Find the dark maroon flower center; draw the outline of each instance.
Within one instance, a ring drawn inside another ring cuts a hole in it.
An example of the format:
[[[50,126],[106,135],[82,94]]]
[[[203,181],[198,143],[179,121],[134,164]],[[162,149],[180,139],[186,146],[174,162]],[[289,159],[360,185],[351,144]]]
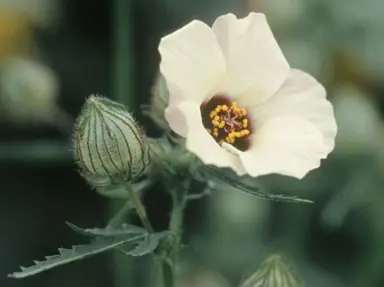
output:
[[[252,133],[251,123],[248,115],[246,109],[237,106],[236,102],[232,101],[231,98],[223,94],[217,94],[209,100],[203,103],[200,108],[202,117],[202,122],[208,133],[221,145],[225,142],[226,143],[230,144],[241,151],[247,150],[250,146],[250,136]]]

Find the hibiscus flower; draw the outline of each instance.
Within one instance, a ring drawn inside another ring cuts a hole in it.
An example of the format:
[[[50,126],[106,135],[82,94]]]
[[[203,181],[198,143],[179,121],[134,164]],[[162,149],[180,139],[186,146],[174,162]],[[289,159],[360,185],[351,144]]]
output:
[[[239,175],[257,176],[274,173],[302,178],[311,170],[319,167],[320,163],[333,149],[337,129],[332,106],[326,99],[326,92],[323,86],[307,73],[290,67],[278,45],[263,14],[251,13],[246,17],[238,20],[234,14],[223,15],[216,19],[212,28],[200,21],[195,20],[173,33],[162,38],[159,47],[161,57],[160,70],[166,81],[169,92],[169,102],[165,112],[166,119],[173,131],[185,138],[187,149],[199,157],[205,164],[231,168]]]

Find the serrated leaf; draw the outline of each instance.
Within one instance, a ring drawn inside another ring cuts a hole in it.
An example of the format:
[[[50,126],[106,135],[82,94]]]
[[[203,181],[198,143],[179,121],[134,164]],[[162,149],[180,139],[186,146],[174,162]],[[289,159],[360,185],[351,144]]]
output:
[[[224,175],[221,173],[219,169],[209,166],[202,166],[199,174],[196,175],[198,180],[202,180],[203,178],[207,181],[207,175],[219,180],[224,183],[228,184],[237,189],[259,197],[263,199],[271,200],[276,201],[298,203],[313,203],[313,201],[292,196],[287,196],[280,194],[273,194],[261,191],[260,189],[248,186],[248,185],[241,182],[236,178],[232,176]]]
[[[72,247],[72,249],[67,249],[59,248],[59,255],[47,256],[45,261],[36,261],[34,266],[26,267],[20,267],[21,271],[10,274],[7,276],[14,278],[23,278],[35,275],[42,272],[49,270],[55,267],[70,263],[76,261],[110,250],[126,243],[131,242],[142,239],[146,234],[134,234],[130,233],[124,235],[103,237],[97,238],[87,245],[81,245]]]
[[[97,237],[104,236],[102,237],[113,236],[119,236],[133,234],[143,234],[148,232],[143,228],[132,225],[126,224],[122,225],[122,227],[118,228],[86,228],[88,229],[81,228],[69,222],[66,222],[67,226],[71,228],[74,231],[82,235]]]
[[[131,250],[127,251],[124,249],[120,249],[124,254],[132,256],[142,256],[152,252],[156,249],[160,242],[160,240],[170,234],[169,230],[164,232],[148,234],[140,241],[136,247]]]

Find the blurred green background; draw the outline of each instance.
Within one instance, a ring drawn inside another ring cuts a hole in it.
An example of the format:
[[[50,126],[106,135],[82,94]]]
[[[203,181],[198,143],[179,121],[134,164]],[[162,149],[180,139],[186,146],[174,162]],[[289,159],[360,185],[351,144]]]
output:
[[[65,220],[88,227],[105,225],[114,204],[90,190],[76,170],[71,151],[71,132],[73,120],[79,112],[86,96],[92,93],[100,93],[128,105],[151,136],[160,136],[160,131],[139,112],[139,106],[148,102],[157,73],[159,58],[157,47],[161,37],[196,18],[211,25],[217,16],[231,12],[241,17],[252,11],[264,12],[281,47],[292,67],[303,69],[313,75],[326,86],[334,107],[339,129],[335,150],[321,166],[300,181],[278,176],[269,176],[258,179],[259,186],[272,192],[300,196],[316,201],[311,205],[267,202],[224,186],[217,186],[211,196],[191,204],[186,211],[185,240],[188,247],[184,250],[180,287],[218,287],[235,286],[270,253],[281,252],[287,256],[307,286],[384,287],[384,195],[382,188],[384,181],[384,128],[383,124],[384,102],[384,21],[382,0],[191,0],[105,0],[89,1],[67,0],[0,0],[0,224],[2,232],[0,239],[0,287],[117,286],[160,286],[155,281],[156,271],[151,271],[152,261],[147,258],[131,260],[106,254],[56,269],[22,281],[6,278],[7,274],[55,252],[58,248],[87,242],[64,226]],[[167,227],[170,204],[164,190],[153,189],[145,198],[151,220],[158,231]]]

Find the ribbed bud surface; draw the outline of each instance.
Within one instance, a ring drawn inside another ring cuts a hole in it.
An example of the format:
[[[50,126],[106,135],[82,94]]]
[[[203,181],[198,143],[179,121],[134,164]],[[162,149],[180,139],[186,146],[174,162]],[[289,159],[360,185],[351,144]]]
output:
[[[297,287],[301,286],[292,273],[290,269],[282,260],[281,256],[277,255],[272,255],[263,262],[258,270],[241,284],[241,287]]]
[[[77,122],[74,141],[76,158],[86,178],[92,177],[95,185],[99,185],[100,183],[111,182],[115,178],[129,180],[135,180],[142,175],[150,163],[149,152],[149,147],[147,143],[143,132],[132,116],[123,105],[102,97],[94,96],[90,96],[84,106],[80,116]]]

